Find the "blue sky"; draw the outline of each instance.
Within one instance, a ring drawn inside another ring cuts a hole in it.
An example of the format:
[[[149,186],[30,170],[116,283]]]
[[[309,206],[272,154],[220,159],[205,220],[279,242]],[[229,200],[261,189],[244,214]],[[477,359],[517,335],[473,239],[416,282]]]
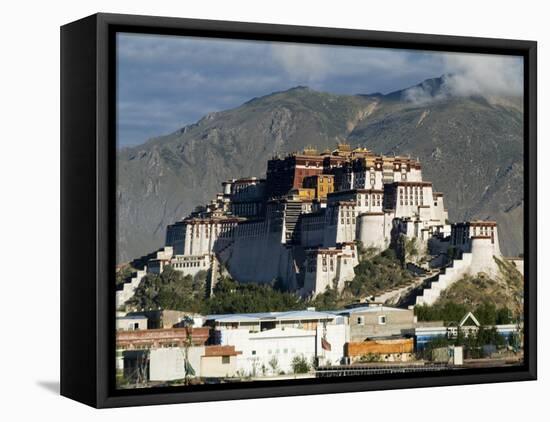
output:
[[[521,59],[511,57],[445,53],[373,48],[313,45],[134,34],[117,34],[117,74],[118,147],[140,144],[153,137],[170,133],[199,119],[207,113],[236,107],[252,98],[302,85],[321,91],[342,94],[386,93],[415,85],[425,79],[451,73],[454,78],[448,82],[448,90],[456,95],[521,95],[523,74]],[[422,92],[411,92],[411,101],[423,101]]]

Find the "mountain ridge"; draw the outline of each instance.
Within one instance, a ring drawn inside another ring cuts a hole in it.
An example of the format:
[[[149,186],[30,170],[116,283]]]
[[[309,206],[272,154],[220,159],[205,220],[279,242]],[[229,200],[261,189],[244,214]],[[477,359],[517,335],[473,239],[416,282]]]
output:
[[[434,180],[434,188],[444,193],[451,220],[461,220],[473,218],[494,218],[499,222],[504,253],[512,254],[522,253],[523,237],[521,224],[523,220],[523,113],[515,107],[506,105],[506,99],[496,103],[480,97],[435,96],[432,102],[413,103],[402,96],[409,88],[384,95],[343,95],[319,92],[303,85],[252,99],[234,108],[208,114],[196,122],[185,126],[170,134],[150,139],[143,144],[120,149],[117,153],[119,183],[117,190],[119,221],[117,227],[119,237],[118,262],[127,261],[163,245],[165,225],[183,217],[196,206],[209,201],[221,188],[220,183],[229,178],[265,175],[267,160],[274,155],[298,151],[311,145],[321,150],[334,147],[337,142],[346,141],[355,146],[365,146],[377,153],[391,154],[407,154],[420,158],[426,180]],[[432,78],[431,87],[445,83]]]

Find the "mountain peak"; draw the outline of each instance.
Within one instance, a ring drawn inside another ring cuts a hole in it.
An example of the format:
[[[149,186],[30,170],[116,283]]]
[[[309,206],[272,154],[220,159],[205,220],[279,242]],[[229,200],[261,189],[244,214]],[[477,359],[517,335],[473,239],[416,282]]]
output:
[[[312,90],[307,86],[303,85],[299,85],[294,87],[288,89],[288,90],[282,92],[286,92],[303,91],[308,91]]]
[[[409,93],[412,91],[421,91],[425,95],[431,97],[435,97],[442,93],[442,88],[445,83],[445,80],[448,75],[445,74],[438,77],[433,78],[429,78],[417,84],[404,89],[399,90],[391,92],[383,96],[385,99],[394,100],[401,100],[407,97],[407,93]]]

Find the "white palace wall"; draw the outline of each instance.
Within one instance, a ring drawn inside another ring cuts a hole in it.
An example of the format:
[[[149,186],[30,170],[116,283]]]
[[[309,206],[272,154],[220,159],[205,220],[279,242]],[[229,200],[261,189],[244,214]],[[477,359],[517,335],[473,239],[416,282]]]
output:
[[[417,296],[416,301],[417,305],[424,304],[431,305],[437,301],[442,291],[450,286],[467,274],[475,276],[479,273],[484,273],[491,277],[498,276],[499,270],[494,258],[500,256],[500,252],[498,248],[498,244],[493,244],[490,237],[473,237],[471,240],[471,252],[462,252],[462,259],[454,259],[451,266],[445,268],[445,273],[439,275],[436,281],[432,282],[430,287],[424,290],[422,296]]]
[[[472,260],[470,270],[470,274],[476,274],[482,272],[486,273],[491,277],[498,276],[499,270],[493,256],[500,256],[500,253],[497,254],[496,249],[492,243],[490,238],[486,237],[482,238],[473,237],[471,241],[472,244],[471,249]]]
[[[338,290],[342,290],[345,286],[345,282],[352,280],[355,275],[354,268],[358,263],[357,251],[355,245],[347,244],[340,247],[325,248],[309,251],[305,264],[306,271],[304,278],[304,285],[301,293],[304,296],[316,295],[325,292],[327,287],[332,288],[336,282]]]
[[[392,228],[393,214],[379,212],[381,213],[367,213],[359,215],[358,220],[357,233],[357,237],[362,243],[365,248],[372,247],[382,250],[387,248],[390,242]]]
[[[268,231],[260,233],[244,235],[235,237],[228,259],[224,263],[232,277],[240,281],[247,282],[255,282],[268,283],[287,273],[286,269],[288,265],[290,250],[282,242],[283,236],[283,232],[279,231],[273,232]]]

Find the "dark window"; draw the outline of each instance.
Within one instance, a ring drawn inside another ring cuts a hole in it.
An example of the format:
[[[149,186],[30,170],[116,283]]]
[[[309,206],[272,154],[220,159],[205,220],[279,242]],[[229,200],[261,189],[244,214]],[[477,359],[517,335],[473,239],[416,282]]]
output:
[[[222,364],[229,364],[230,362],[230,356],[222,356]]]

